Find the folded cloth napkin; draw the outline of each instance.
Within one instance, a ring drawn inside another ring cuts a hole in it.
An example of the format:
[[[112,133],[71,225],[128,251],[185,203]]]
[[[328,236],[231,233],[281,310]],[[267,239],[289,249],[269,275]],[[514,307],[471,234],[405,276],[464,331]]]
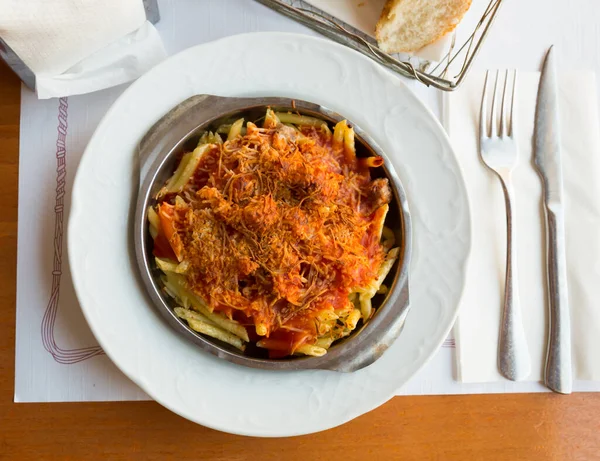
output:
[[[461,382],[490,382],[503,380],[497,369],[497,345],[504,286],[506,240],[505,205],[499,181],[483,164],[478,153],[478,124],[484,75],[473,73],[457,92],[447,96],[445,121],[466,182],[472,213],[472,249],[459,318],[455,326],[457,377]],[[571,317],[573,377],[582,380],[600,380],[600,184],[600,140],[595,77],[594,73],[565,74],[559,77],[559,95],[565,201],[566,250]],[[519,162],[514,172],[519,293],[532,366],[530,381],[542,380],[547,340],[547,306],[545,252],[545,226],[540,178],[533,166],[532,140],[539,73],[520,73],[518,77],[518,94],[516,131],[520,150]]]
[[[353,27],[370,36],[374,37],[375,32],[375,28],[385,4],[387,0],[371,0],[367,1],[347,0],[307,0],[307,2]],[[439,62],[448,52],[452,41],[452,34],[447,34],[435,42],[425,47],[413,54],[418,57],[427,60]]]
[[[142,0],[0,0],[0,37],[30,70],[36,75],[36,91],[39,98],[57,97],[90,92],[132,81],[167,56],[155,27],[147,21]]]

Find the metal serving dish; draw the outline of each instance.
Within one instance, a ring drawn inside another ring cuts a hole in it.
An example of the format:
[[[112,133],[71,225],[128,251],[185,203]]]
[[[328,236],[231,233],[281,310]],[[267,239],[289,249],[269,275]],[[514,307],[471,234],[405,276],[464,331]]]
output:
[[[171,110],[152,127],[139,144],[140,180],[134,225],[134,240],[137,263],[145,286],[156,308],[176,331],[192,341],[202,349],[230,362],[254,368],[278,370],[325,369],[348,372],[366,367],[378,359],[400,334],[409,308],[408,270],[411,256],[411,221],[404,189],[387,156],[367,134],[349,120],[356,133],[356,148],[358,156],[381,155],[385,160],[385,166],[372,170],[373,177],[388,177],[394,197],[385,223],[395,231],[397,244],[401,247],[400,256],[385,281],[390,288],[386,295],[376,295],[372,302],[376,310],[372,318],[349,336],[332,345],[327,354],[321,357],[296,357],[275,360],[246,354],[229,345],[191,330],[186,323],[174,314],[175,302],[161,290],[160,272],[156,266],[152,254],[153,243],[148,231],[147,210],[154,202],[154,197],[174,171],[179,152],[193,147],[203,132],[241,117],[253,121],[263,117],[267,107],[280,111],[291,111],[320,118],[333,124],[346,118],[326,108],[309,102],[284,98],[232,98],[198,94],[186,100]]]

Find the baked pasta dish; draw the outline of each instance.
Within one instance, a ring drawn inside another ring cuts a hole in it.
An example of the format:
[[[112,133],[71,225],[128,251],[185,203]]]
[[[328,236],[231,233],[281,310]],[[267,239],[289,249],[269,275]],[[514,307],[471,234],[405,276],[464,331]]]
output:
[[[248,347],[263,349],[273,359],[296,355],[323,356],[333,343],[348,336],[373,315],[372,297],[388,290],[383,282],[399,255],[393,232],[384,225],[392,192],[386,178],[371,179],[371,169],[383,166],[382,157],[356,157],[354,130],[344,120],[331,127],[322,120],[293,113],[277,113],[269,109],[261,120],[255,123],[242,119],[202,135],[196,148],[182,155],[173,174],[156,195],[147,213],[156,266],[161,272],[163,290],[175,303],[174,313],[193,330],[227,343],[243,351]]]

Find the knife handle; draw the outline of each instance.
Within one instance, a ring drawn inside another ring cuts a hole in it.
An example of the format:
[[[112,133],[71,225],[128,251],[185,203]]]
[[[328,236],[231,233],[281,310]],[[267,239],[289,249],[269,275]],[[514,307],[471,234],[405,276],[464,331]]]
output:
[[[549,298],[549,318],[548,345],[545,375],[545,382],[547,387],[555,392],[566,394],[570,394],[572,390],[571,345],[571,332],[567,280],[564,221],[563,209],[555,209],[547,204],[546,208],[548,232],[547,237],[547,263]]]

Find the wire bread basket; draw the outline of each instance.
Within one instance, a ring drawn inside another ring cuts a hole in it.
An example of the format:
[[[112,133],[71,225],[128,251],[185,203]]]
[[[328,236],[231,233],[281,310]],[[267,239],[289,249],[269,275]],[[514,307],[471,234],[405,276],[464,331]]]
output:
[[[372,37],[328,14],[302,0],[255,0],[258,2],[282,14],[287,16],[337,42],[347,46],[359,52],[392,70],[406,77],[415,79],[426,85],[445,91],[452,91],[458,88],[468,73],[496,17],[503,0],[491,0],[485,9],[482,16],[464,43],[458,45],[454,34],[448,51],[445,56],[436,63],[405,55],[394,55],[386,53],[378,48],[376,40]]]

